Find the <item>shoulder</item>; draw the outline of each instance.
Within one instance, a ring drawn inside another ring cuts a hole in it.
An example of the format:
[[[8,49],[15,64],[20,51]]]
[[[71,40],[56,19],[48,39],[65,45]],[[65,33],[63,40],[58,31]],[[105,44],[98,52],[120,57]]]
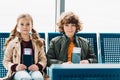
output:
[[[78,40],[86,43],[89,43],[89,41],[85,38],[78,36],[77,35]]]
[[[14,44],[19,42],[18,37],[16,37],[10,41],[9,44]]]
[[[63,38],[63,36],[57,36],[53,38],[52,37],[51,42],[57,42],[62,40]]]
[[[6,47],[5,45],[3,50],[6,50],[6,48],[11,48],[15,47],[18,42],[19,42],[17,37],[16,37],[10,41],[9,42],[7,46]]]

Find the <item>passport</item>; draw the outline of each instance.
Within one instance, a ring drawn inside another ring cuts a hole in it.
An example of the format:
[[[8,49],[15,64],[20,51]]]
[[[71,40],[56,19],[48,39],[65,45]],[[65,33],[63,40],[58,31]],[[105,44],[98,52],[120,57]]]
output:
[[[22,63],[28,67],[33,64],[33,56],[31,55],[23,55],[22,62]]]
[[[72,52],[72,56],[71,61],[74,63],[80,63],[81,57],[81,48],[79,47],[74,47]]]
[[[22,63],[28,67],[33,64],[33,60],[32,49],[30,48],[24,48],[24,52],[22,58]]]

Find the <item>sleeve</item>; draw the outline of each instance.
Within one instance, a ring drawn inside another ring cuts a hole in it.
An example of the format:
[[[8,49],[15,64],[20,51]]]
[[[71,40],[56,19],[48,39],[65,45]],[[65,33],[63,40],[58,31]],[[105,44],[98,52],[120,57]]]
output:
[[[12,43],[9,43],[5,50],[4,51],[4,56],[3,63],[4,67],[8,70],[11,70],[12,65],[13,65],[15,64],[11,62],[13,61],[12,58],[13,54],[12,56],[13,50],[14,48]]]
[[[97,59],[92,47],[91,46],[89,42],[88,45],[88,55],[87,56],[89,63],[97,63]]]
[[[60,64],[64,62],[62,61],[61,61],[57,59],[56,60],[55,47],[55,42],[51,40],[50,43],[49,48],[46,55],[47,59],[47,66],[50,66],[52,64]]]
[[[42,46],[38,55],[38,58],[39,62],[37,64],[39,68],[39,70],[44,70],[46,66],[47,62],[47,59],[45,55],[44,46]]]

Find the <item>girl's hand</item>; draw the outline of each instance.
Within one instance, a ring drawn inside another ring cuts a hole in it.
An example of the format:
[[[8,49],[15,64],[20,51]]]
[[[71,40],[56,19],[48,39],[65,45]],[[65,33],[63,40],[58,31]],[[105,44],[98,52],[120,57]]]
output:
[[[27,67],[23,64],[18,64],[16,68],[16,71],[19,71],[27,69]]]
[[[29,65],[28,70],[33,71],[38,71],[39,69],[39,67],[35,64],[34,64],[30,66]]]

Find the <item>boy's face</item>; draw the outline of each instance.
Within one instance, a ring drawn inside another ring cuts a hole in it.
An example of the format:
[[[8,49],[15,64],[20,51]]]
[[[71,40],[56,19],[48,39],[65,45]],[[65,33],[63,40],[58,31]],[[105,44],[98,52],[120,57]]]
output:
[[[64,31],[67,37],[68,36],[70,38],[72,38],[74,35],[76,31],[76,27],[75,24],[70,23],[68,24],[64,24],[63,27]]]

